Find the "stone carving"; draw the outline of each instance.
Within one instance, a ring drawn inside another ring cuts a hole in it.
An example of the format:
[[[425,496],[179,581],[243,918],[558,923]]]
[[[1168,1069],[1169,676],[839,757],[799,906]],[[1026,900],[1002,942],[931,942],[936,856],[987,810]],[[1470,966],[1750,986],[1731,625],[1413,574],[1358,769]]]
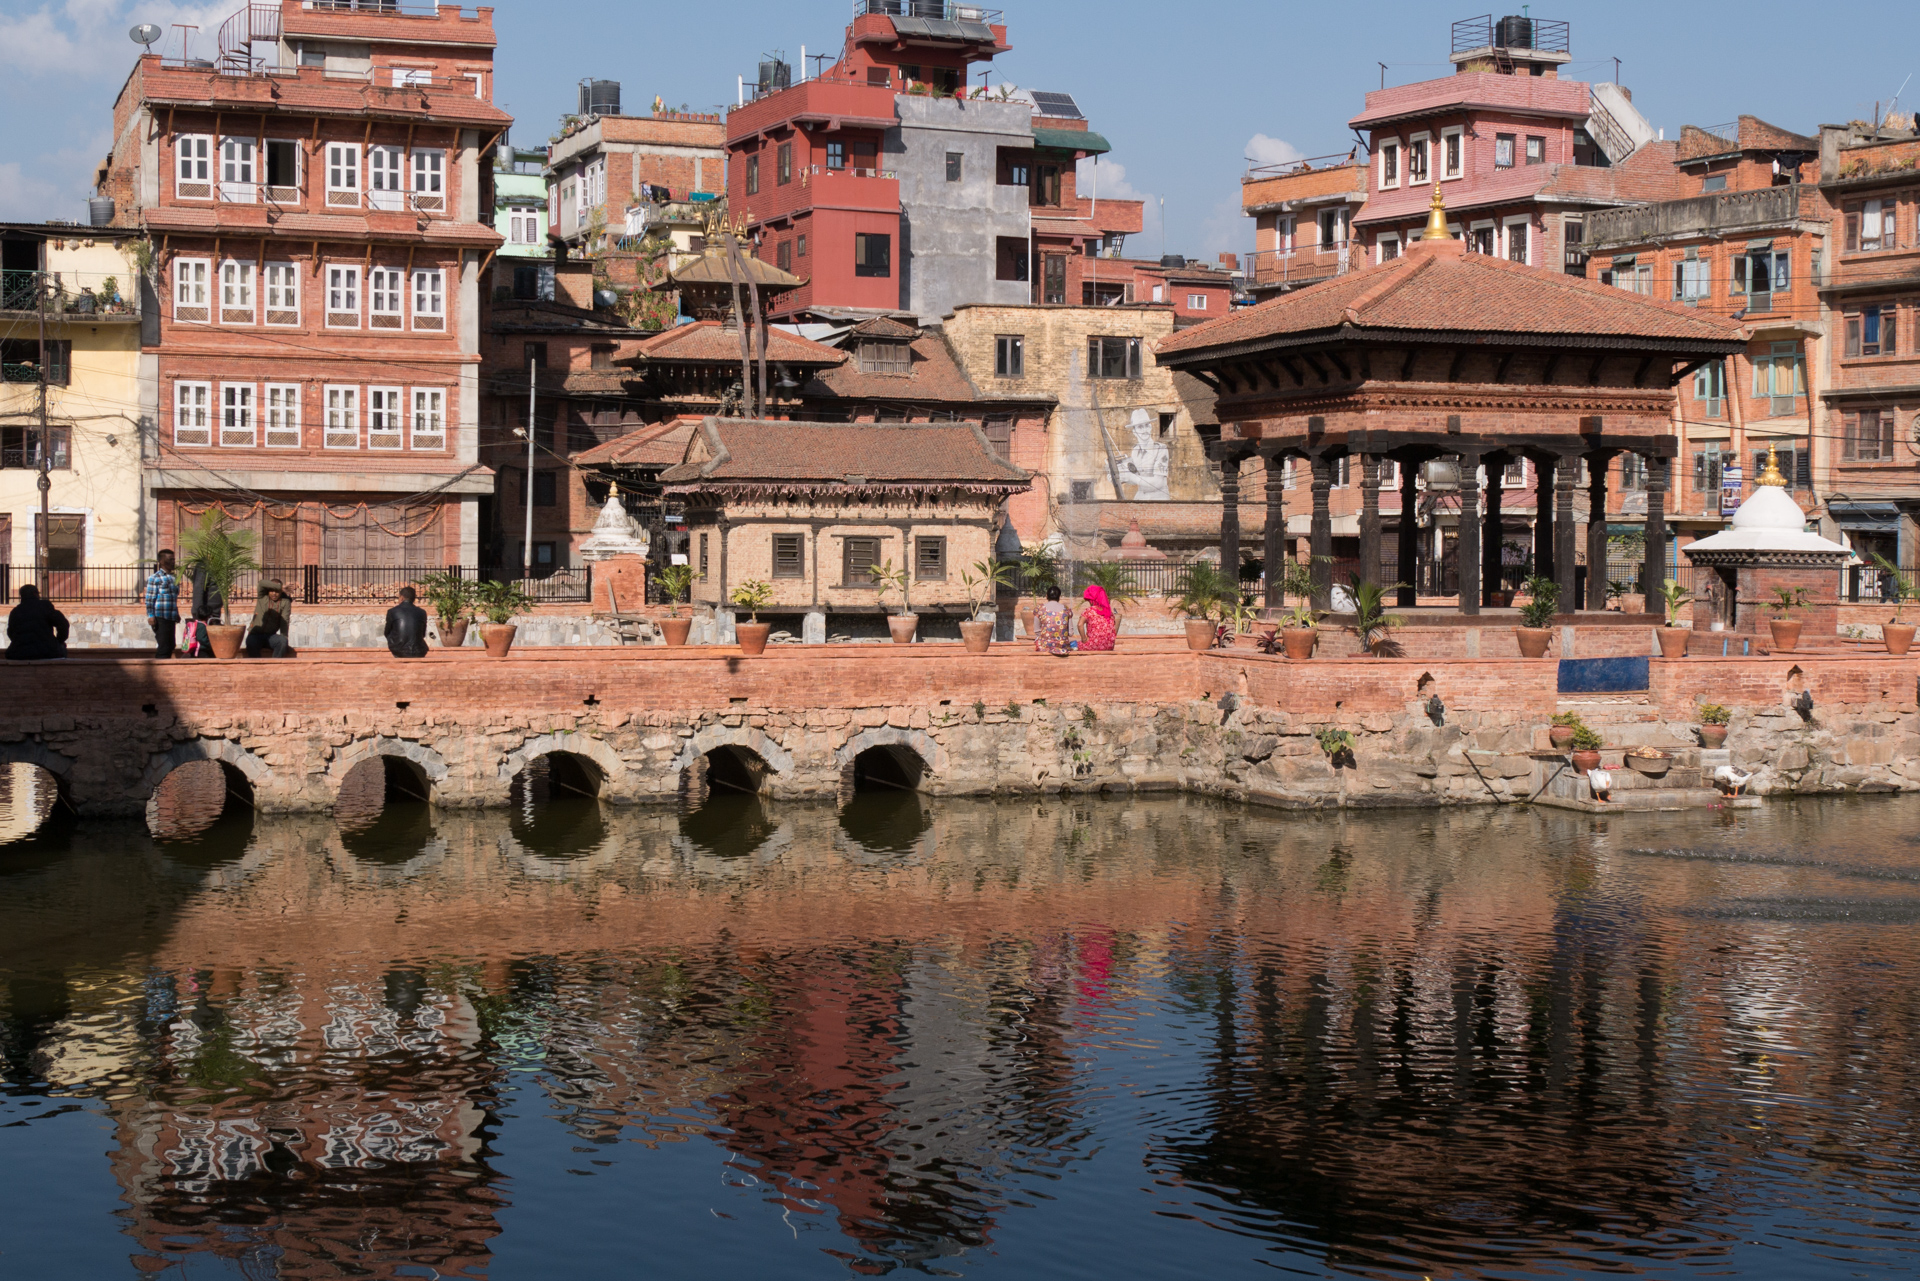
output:
[[[648,557],[650,538],[647,532],[623,507],[617,485],[610,487],[608,497],[589,536],[581,545],[580,554],[584,560],[595,561],[621,556]]]
[[[1133,501],[1169,501],[1171,497],[1169,486],[1170,454],[1166,444],[1155,439],[1152,419],[1145,409],[1134,409],[1128,425],[1136,443],[1118,466],[1120,481],[1136,485]]]

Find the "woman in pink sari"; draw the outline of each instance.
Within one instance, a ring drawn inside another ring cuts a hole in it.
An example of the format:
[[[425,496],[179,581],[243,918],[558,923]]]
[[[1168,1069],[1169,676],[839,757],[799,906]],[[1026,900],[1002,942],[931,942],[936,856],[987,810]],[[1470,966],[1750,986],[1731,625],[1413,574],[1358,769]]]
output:
[[[1117,632],[1117,625],[1106,590],[1097,585],[1091,585],[1085,589],[1083,596],[1086,606],[1080,617],[1081,642],[1080,649],[1084,652],[1114,651]]]

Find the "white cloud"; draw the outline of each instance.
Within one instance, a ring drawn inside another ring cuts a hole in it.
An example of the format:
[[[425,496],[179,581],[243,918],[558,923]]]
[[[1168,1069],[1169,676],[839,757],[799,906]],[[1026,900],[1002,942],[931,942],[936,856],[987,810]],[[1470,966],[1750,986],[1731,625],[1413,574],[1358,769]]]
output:
[[[0,163],[0,221],[36,222],[45,220],[56,205],[57,198],[65,184],[51,180],[37,163],[32,174],[20,162]],[[63,207],[61,211],[69,217],[80,216]]]
[[[60,4],[47,3],[35,11],[0,16],[0,65],[28,77],[123,79],[140,51],[128,38],[128,31],[137,21],[158,24],[165,33],[155,50],[178,54],[180,34],[172,28],[175,23],[199,27],[193,46],[197,56],[212,56],[220,23],[240,7],[241,0],[210,0],[206,3],[179,3],[172,0],[62,0]]]
[[[1140,200],[1152,204],[1153,196],[1135,189],[1127,180],[1126,165],[1110,160],[1102,160],[1096,165],[1092,157],[1078,161],[1076,172],[1076,190],[1083,196],[1091,195],[1118,200]]]
[[[1260,133],[1252,136],[1246,144],[1243,155],[1255,165],[1264,165],[1290,163],[1304,158],[1304,153],[1291,143]]]

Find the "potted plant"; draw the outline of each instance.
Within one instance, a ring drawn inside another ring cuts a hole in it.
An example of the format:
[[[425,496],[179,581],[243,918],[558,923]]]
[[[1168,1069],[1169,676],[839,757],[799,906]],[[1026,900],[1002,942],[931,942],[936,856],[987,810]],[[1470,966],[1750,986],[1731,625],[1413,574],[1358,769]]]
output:
[[[1656,632],[1663,658],[1680,658],[1686,655],[1690,629],[1681,626],[1679,610],[1692,600],[1691,594],[1676,579],[1665,579],[1660,587],[1666,623]]]
[[[1583,723],[1577,725],[1572,739],[1570,757],[1573,768],[1582,774],[1599,767],[1601,750],[1604,746],[1604,739],[1595,731]]]
[[[892,641],[896,644],[912,644],[917,630],[917,615],[911,613],[908,602],[909,580],[908,566],[904,563],[896,569],[889,560],[870,570],[871,576],[878,589],[878,598],[884,611],[886,596],[889,591],[897,591],[901,597],[900,613],[885,616]]]
[[[441,570],[422,576],[417,585],[437,618],[441,643],[445,648],[458,648],[464,645],[475,608],[477,584],[463,577],[456,571]]]
[[[1557,611],[1559,588],[1553,580],[1535,575],[1527,580],[1525,586],[1530,598],[1521,608],[1522,625],[1514,629],[1522,658],[1540,658],[1545,656],[1552,636],[1551,623]]]
[[[693,619],[680,615],[681,599],[689,593],[694,574],[691,565],[669,565],[658,571],[657,580],[666,598],[669,610],[668,616],[658,622],[665,644],[671,647],[681,647],[686,645]]]
[[[961,577],[968,596],[968,618],[960,623],[963,642],[967,653],[982,654],[989,652],[994,626],[993,620],[979,618],[986,597],[1011,584],[1011,566],[1001,562],[984,561],[975,563],[971,570],[962,570]]]
[[[1879,553],[1874,553],[1872,557],[1881,571],[1881,587],[1883,600],[1890,598],[1895,607],[1893,617],[1882,625],[1882,633],[1889,653],[1898,656],[1905,655],[1911,647],[1916,631],[1915,625],[1901,623],[1900,618],[1904,605],[1920,596],[1920,590],[1903,575],[1896,566]]]
[[[763,580],[746,580],[731,593],[731,603],[749,612],[749,622],[735,624],[738,646],[743,654],[756,657],[764,652],[772,624],[760,623],[757,618],[757,610],[769,606],[774,598],[771,584]]]
[[[1058,585],[1058,562],[1052,551],[1044,543],[1022,548],[1019,565],[1023,591],[1017,610],[1023,629],[1030,638],[1033,634],[1032,619],[1040,599],[1043,599],[1048,588]]]
[[[1549,739],[1553,750],[1561,752],[1568,750],[1577,730],[1585,724],[1577,713],[1567,712],[1554,714],[1551,718],[1549,729]]]
[[[1723,746],[1727,737],[1730,719],[1730,710],[1723,705],[1708,703],[1700,705],[1698,712],[1699,723],[1698,730],[1703,746],[1709,749],[1717,749]]]
[[[1197,559],[1183,567],[1174,585],[1173,609],[1187,617],[1185,628],[1189,648],[1198,652],[1211,648],[1217,636],[1219,623],[1224,620],[1229,603],[1239,601],[1237,586],[1211,562]]]
[[[254,557],[255,535],[249,531],[232,529],[217,506],[210,506],[201,516],[199,522],[181,533],[182,566],[188,573],[200,575],[207,596],[217,593],[221,603],[219,619],[207,622],[208,641],[218,659],[234,659],[239,652],[246,631],[243,626],[226,624],[226,608],[239,577],[260,567]]]
[[[1775,587],[1773,603],[1766,607],[1773,612],[1769,624],[1774,650],[1782,652],[1792,652],[1797,646],[1804,620],[1791,617],[1795,610],[1804,610],[1809,605],[1807,588]]]
[[[508,656],[517,634],[517,626],[510,620],[531,608],[532,600],[515,581],[488,581],[475,584],[475,601],[479,613],[487,621],[481,625],[481,636],[489,657],[500,658]]]
[[[1647,778],[1659,778],[1664,776],[1672,765],[1672,758],[1670,754],[1660,749],[1643,746],[1628,749],[1625,755],[1625,763],[1636,772]]]
[[[1318,641],[1318,616],[1310,603],[1315,586],[1310,565],[1304,562],[1288,561],[1277,588],[1282,598],[1295,597],[1299,601],[1292,609],[1282,615],[1279,624],[1281,645],[1288,659],[1306,660],[1311,657]],[[1269,584],[1270,595],[1274,585]]]
[[[1403,618],[1385,612],[1384,600],[1387,590],[1396,590],[1400,585],[1387,586],[1363,580],[1357,574],[1349,576],[1355,603],[1355,620],[1354,629],[1361,641],[1364,652],[1374,656],[1387,654],[1392,643],[1387,639],[1388,628],[1405,624]]]

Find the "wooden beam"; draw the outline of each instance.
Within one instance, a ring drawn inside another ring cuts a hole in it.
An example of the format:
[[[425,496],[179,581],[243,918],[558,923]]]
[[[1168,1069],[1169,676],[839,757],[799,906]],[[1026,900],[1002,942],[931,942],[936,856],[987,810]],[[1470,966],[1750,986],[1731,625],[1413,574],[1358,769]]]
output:
[[[1683,379],[1705,365],[1724,359],[1720,356],[1711,356],[1682,364],[1678,369],[1671,369],[1667,376],[1667,385],[1671,387],[1676,385]]]
[[[1636,370],[1634,377],[1634,387],[1643,386],[1644,378],[1655,357],[1651,354],[1647,354],[1642,360]]]
[[[1212,371],[1188,370],[1188,374],[1209,388],[1217,395],[1221,393],[1221,383]]]
[[[1331,376],[1328,370],[1313,353],[1307,353],[1304,357],[1306,364],[1310,367],[1323,385],[1331,382]]]
[[[1338,371],[1343,380],[1352,380],[1351,370],[1342,355],[1336,351],[1327,352],[1328,358]]]
[[[1588,371],[1587,382],[1589,386],[1598,386],[1600,373],[1607,356],[1603,353],[1594,358]]]
[[[1358,367],[1361,380],[1372,380],[1372,374],[1369,348],[1361,347],[1358,353]]]
[[[1515,353],[1510,350],[1503,353],[1498,361],[1493,381],[1497,384],[1504,383],[1510,363]]]
[[[1560,358],[1561,352],[1555,351],[1549,355],[1544,367],[1541,380],[1543,384],[1552,384]]]
[[[1458,383],[1467,353],[1466,347],[1457,347],[1449,367],[1447,379],[1449,383]]]
[[[1418,348],[1413,346],[1409,345],[1402,363],[1399,376],[1400,381],[1409,381],[1418,353]]]
[[[1297,363],[1288,357],[1282,356],[1278,358],[1282,366],[1291,377],[1296,386],[1305,386],[1305,377],[1303,371]]]

